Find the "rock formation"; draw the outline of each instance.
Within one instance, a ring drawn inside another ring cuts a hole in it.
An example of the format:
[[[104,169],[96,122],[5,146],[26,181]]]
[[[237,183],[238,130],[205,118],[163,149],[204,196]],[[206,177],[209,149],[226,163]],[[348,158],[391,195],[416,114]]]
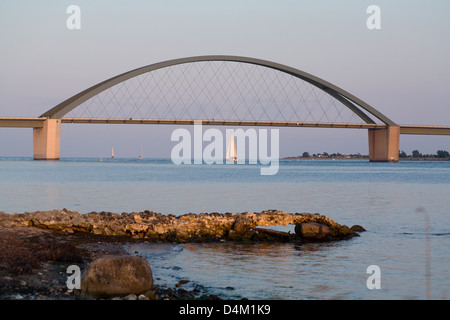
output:
[[[278,225],[297,225],[311,223],[317,224],[309,226],[309,232],[303,231],[303,227],[298,227],[297,235],[280,232],[280,239],[288,239],[299,238],[311,240],[315,240],[318,236],[313,234],[315,229],[322,233],[326,230],[326,240],[347,239],[358,234],[347,226],[339,224],[327,217],[319,214],[301,213],[287,213],[275,210],[270,210],[257,213],[250,212],[238,213],[212,213],[188,214],[177,216],[171,214],[167,215],[147,211],[136,213],[128,213],[94,212],[82,214],[74,211],[64,210],[43,211],[8,214],[0,211],[0,226],[8,227],[21,226],[27,226],[50,229],[69,233],[82,232],[91,234],[111,236],[126,236],[145,239],[149,241],[194,242],[205,241],[256,240],[277,238],[276,233],[264,232],[260,227],[266,227]],[[324,240],[325,236],[320,236],[320,240]]]
[[[308,223],[301,223],[296,225],[295,228],[295,233],[302,238],[313,240],[325,241],[329,239],[331,235],[330,228],[326,225],[314,222],[310,222]]]

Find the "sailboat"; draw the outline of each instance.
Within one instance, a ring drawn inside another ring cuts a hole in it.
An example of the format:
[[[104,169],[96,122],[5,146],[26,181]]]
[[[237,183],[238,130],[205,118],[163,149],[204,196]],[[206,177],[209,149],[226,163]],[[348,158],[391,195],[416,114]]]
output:
[[[140,153],[138,157],[138,159],[143,159],[142,142],[140,145]]]
[[[232,161],[236,162],[237,160],[237,154],[234,137],[232,133],[231,132],[229,144],[227,150],[226,159],[227,163],[228,161]]]
[[[114,149],[112,145],[111,156],[112,160],[114,157]]]

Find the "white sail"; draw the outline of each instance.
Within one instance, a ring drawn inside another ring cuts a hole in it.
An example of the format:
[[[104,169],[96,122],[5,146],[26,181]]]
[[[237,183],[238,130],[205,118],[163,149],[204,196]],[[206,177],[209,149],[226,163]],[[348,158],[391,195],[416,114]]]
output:
[[[233,134],[231,134],[229,144],[227,149],[226,160],[229,161],[237,161],[237,154],[234,137]]]
[[[112,146],[111,154],[111,158],[114,158],[114,149]]]

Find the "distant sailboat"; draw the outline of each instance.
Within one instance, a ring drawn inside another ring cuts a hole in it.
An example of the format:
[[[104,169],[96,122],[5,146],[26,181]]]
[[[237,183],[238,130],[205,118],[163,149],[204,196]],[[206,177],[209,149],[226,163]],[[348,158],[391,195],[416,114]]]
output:
[[[227,151],[226,158],[227,161],[232,161],[236,162],[237,160],[237,154],[234,137],[232,133],[231,132],[230,139]]]
[[[112,146],[111,156],[112,160],[114,157],[114,149]]]
[[[140,146],[140,153],[138,157],[138,159],[143,159],[142,142]]]

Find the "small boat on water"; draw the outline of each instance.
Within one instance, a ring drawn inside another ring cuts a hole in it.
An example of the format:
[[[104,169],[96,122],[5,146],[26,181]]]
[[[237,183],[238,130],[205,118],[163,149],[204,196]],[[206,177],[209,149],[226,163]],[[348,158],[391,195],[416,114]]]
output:
[[[111,158],[114,159],[114,149],[112,145],[111,156]]]
[[[231,161],[236,162],[237,160],[237,154],[234,137],[232,133],[231,132],[229,144],[227,149],[226,160],[227,162]]]

